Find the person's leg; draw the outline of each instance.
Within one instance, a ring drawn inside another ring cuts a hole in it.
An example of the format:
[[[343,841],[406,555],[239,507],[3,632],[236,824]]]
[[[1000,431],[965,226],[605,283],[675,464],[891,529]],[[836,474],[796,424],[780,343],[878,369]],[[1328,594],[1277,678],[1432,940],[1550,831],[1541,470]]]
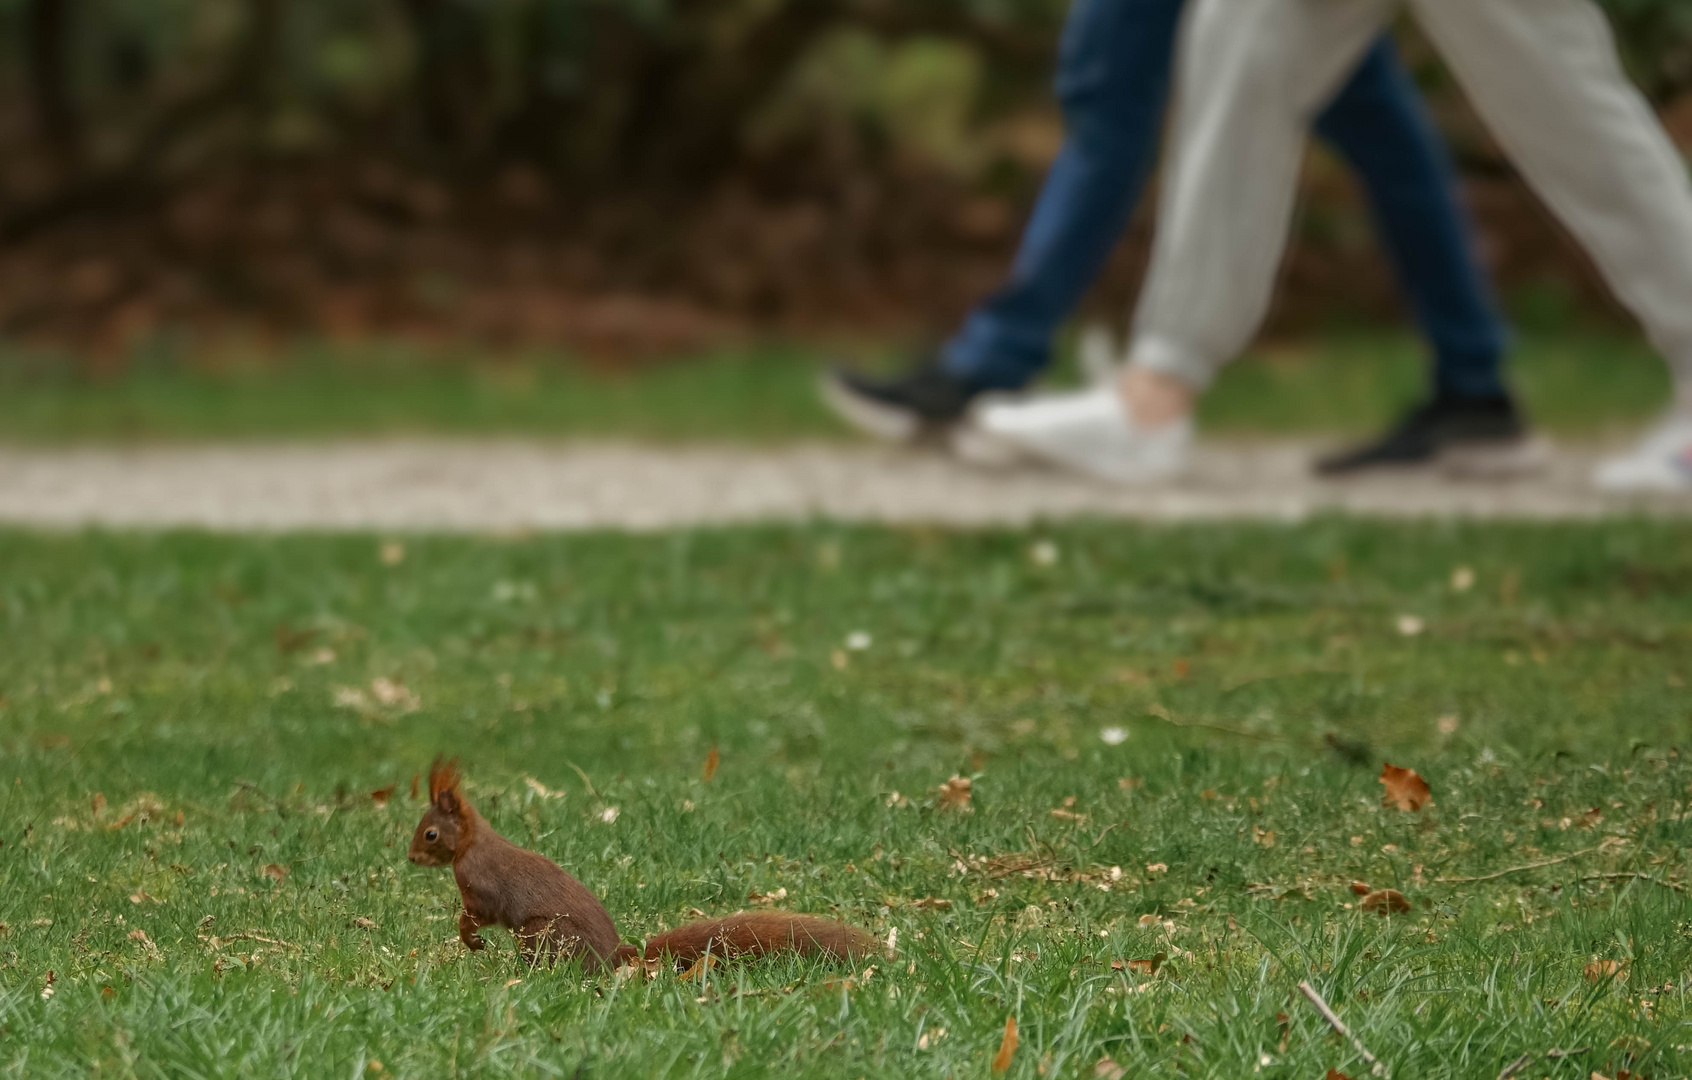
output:
[[[1375,41],[1393,5],[1387,0],[1195,0],[1190,7],[1178,69],[1174,134],[1164,181],[1152,267],[1137,310],[1131,362],[1141,375],[1170,377],[1200,392],[1222,364],[1245,349],[1267,312],[1293,212],[1307,125]]]
[[[1412,0],[1416,13],[1496,137],[1531,185],[1590,254],[1616,295],[1640,320],[1651,340],[1676,370],[1681,401],[1692,408],[1692,187],[1685,164],[1648,105],[1623,71],[1610,27],[1598,6],[1586,0]]]
[[[1676,378],[1676,409],[1667,422],[1629,455],[1608,463],[1595,477],[1601,485],[1621,489],[1661,488],[1692,489],[1692,185],[1686,166],[1647,103],[1623,71],[1609,24],[1597,5],[1586,0],[1412,0],[1415,11],[1499,141],[1528,181],[1590,254],[1616,295],[1639,319],[1652,343],[1666,357]]]
[[[976,423],[984,433],[1024,454],[1114,481],[1139,482],[1169,475],[1179,468],[1192,435],[1191,405],[1221,362],[1244,348],[1268,305],[1292,212],[1307,126],[1330,92],[1355,70],[1390,9],[1389,0],[1332,0],[1335,10],[1317,15],[1296,0],[1199,0],[1189,5],[1179,68],[1175,133],[1166,170],[1151,274],[1142,293],[1131,364],[1119,388],[1104,387],[1024,405],[999,405],[980,409]]]
[[[1006,285],[974,311],[943,350],[945,371],[983,386],[1008,389],[1022,388],[1048,363],[1053,337],[1089,288],[1121,236],[1142,191],[1153,158],[1166,105],[1173,51],[1183,0],[1079,0],[1064,35],[1057,86],[1068,130],[1065,145],[1047,178]]]
[[[1472,242],[1472,225],[1459,203],[1455,171],[1444,143],[1389,38],[1382,38],[1369,52],[1358,70],[1317,120],[1316,133],[1334,146],[1356,170],[1368,196],[1376,224],[1437,361],[1433,380],[1436,397],[1502,398],[1506,393],[1501,369],[1509,337]]]
[[[1457,196],[1457,178],[1446,147],[1389,37],[1382,37],[1317,122],[1316,128],[1357,170],[1400,281],[1436,357],[1430,394],[1381,434],[1318,459],[1318,473],[1337,476],[1372,468],[1430,464],[1473,475],[1511,475],[1533,470],[1543,462],[1544,446],[1529,437],[1526,423],[1504,381],[1502,368],[1509,336],[1472,243],[1473,228]]]

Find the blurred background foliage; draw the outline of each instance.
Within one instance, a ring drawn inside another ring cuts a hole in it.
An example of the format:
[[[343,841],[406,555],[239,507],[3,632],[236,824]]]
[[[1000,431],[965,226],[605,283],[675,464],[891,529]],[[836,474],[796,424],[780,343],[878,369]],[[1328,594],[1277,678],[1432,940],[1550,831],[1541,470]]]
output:
[[[78,340],[93,355],[117,355],[137,339],[178,326],[556,340],[608,357],[681,348],[748,328],[939,330],[996,277],[1062,129],[1048,90],[1065,0],[0,0],[0,175],[0,335]],[[1591,274],[1543,219],[1425,45],[1406,27],[1405,44],[1474,184],[1490,257],[1507,282],[1552,309],[1604,303]],[[1310,207],[1282,321],[1391,314],[1394,301],[1348,179],[1318,155],[1311,163]],[[1606,0],[1634,73],[1684,145],[1692,145],[1692,5],[1683,0]],[[1097,301],[1120,310],[1133,287],[1145,233],[1144,214]]]

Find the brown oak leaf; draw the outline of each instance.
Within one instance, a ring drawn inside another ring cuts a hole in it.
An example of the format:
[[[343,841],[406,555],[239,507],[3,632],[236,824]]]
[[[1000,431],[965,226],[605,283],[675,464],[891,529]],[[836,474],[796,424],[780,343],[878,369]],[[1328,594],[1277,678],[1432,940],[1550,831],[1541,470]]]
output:
[[[939,810],[943,811],[952,810],[967,811],[971,810],[972,782],[969,778],[955,775],[937,788]]]
[[[1382,806],[1395,806],[1402,811],[1417,811],[1432,803],[1430,788],[1426,781],[1413,770],[1395,766],[1389,763],[1384,765],[1379,781],[1386,788],[1382,801]]]

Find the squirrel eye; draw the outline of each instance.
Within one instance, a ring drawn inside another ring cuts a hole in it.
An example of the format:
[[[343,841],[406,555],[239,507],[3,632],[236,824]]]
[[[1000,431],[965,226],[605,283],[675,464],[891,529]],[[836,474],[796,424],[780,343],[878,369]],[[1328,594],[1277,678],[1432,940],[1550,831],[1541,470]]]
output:
[[[438,838],[438,830],[430,828],[425,835],[427,840],[432,842]]]

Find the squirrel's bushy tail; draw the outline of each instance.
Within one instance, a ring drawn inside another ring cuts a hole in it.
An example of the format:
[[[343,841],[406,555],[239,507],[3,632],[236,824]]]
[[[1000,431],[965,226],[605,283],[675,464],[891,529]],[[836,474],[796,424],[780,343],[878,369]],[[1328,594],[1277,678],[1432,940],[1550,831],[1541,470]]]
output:
[[[693,964],[708,953],[726,959],[761,956],[790,951],[800,956],[854,960],[882,951],[880,942],[865,931],[826,918],[777,912],[741,912],[725,917],[692,923],[647,940],[643,959],[654,962],[666,958],[678,964]],[[617,965],[632,961],[640,954],[633,946],[623,946],[616,955]]]

